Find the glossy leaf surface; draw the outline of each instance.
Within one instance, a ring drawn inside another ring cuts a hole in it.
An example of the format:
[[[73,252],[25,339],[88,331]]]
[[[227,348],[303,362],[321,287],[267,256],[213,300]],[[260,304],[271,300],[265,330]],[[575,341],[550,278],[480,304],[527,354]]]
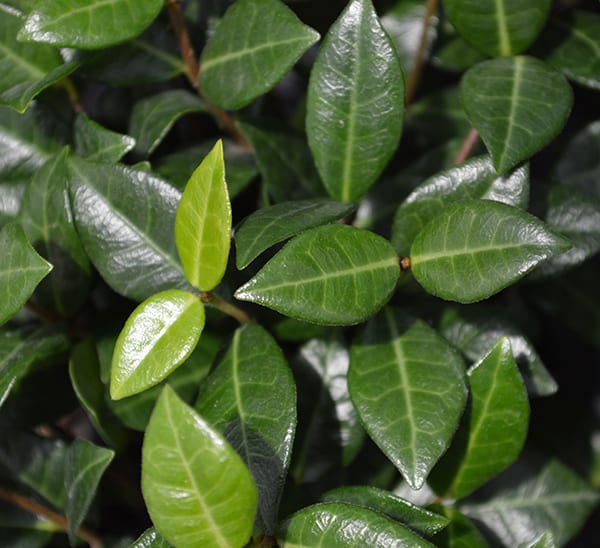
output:
[[[238,269],[243,269],[264,251],[273,245],[310,228],[330,223],[350,214],[354,209],[354,205],[326,200],[306,200],[286,202],[256,211],[245,219],[236,229],[235,233],[236,251],[236,265]]]
[[[225,177],[222,142],[219,141],[194,172],[189,180],[178,207],[175,224],[175,236],[178,250],[186,277],[192,285],[205,291],[210,291],[219,284],[225,272],[229,255],[232,219],[231,210]]]
[[[571,246],[566,239],[553,232],[540,220],[516,208],[497,202],[480,200],[464,202],[452,205],[427,225],[416,237],[411,248],[412,271],[416,279],[429,293],[445,299],[468,303],[484,299],[515,282],[544,260],[567,250]]]
[[[461,35],[479,49],[491,56],[510,56],[521,52],[529,47],[536,38],[546,21],[551,4],[551,0],[531,0],[524,2],[517,0],[444,0],[444,8],[450,20]]]
[[[129,548],[171,548],[172,545],[166,541],[154,527],[148,529],[129,546]]]
[[[521,166],[504,176],[498,176],[489,157],[479,157],[438,173],[417,187],[406,199],[396,211],[392,231],[392,242],[400,255],[409,255],[410,247],[415,237],[425,225],[442,212],[449,204],[471,199],[481,199],[494,200],[525,209],[528,205],[529,197],[529,166]]]
[[[150,516],[157,529],[166,540],[175,545],[216,546],[224,548],[244,545],[250,537],[257,507],[257,490],[252,478],[242,460],[221,435],[212,429],[193,409],[182,402],[167,385],[158,401],[147,428],[142,451],[142,490]]]
[[[190,355],[197,343],[203,328],[205,319],[204,307],[196,295],[180,290],[167,290],[151,297],[137,307],[127,321],[117,340],[112,361],[110,390],[112,399],[119,399],[142,391],[160,382]]]
[[[352,201],[362,196],[377,179],[395,150],[401,135],[403,119],[404,87],[401,66],[393,45],[383,29],[370,0],[352,0],[329,30],[312,70],[308,89],[306,126],[309,144],[326,188],[333,198],[342,201]]]
[[[467,390],[464,368],[461,358],[445,341],[423,322],[410,320],[391,308],[387,308],[368,323],[363,336],[352,348],[348,380],[351,397],[364,427],[374,441],[399,470],[413,490],[420,488],[432,467],[446,450],[456,430],[466,402]]]
[[[477,64],[464,75],[461,84],[461,94],[464,108],[471,123],[478,131],[493,159],[496,170],[500,173],[505,173],[543,148],[559,133],[568,118],[573,100],[571,88],[562,75],[544,63],[532,57],[521,56],[491,60]]]
[[[258,515],[258,527],[268,534],[273,534],[276,526],[279,502],[289,466],[296,424],[296,391],[294,382],[282,352],[266,330],[255,324],[247,324],[234,333],[230,348],[220,363],[202,385],[195,408],[208,423],[222,433],[246,464],[253,477],[259,492]]]
[[[501,472],[516,460],[525,442],[529,425],[529,405],[524,385],[513,358],[510,343],[507,338],[502,338],[484,358],[470,369],[468,373],[471,399],[461,426],[449,450],[444,456],[430,478],[430,484],[440,492],[455,499],[461,499]]]
[[[36,252],[28,241],[22,229],[19,225],[12,223],[5,226],[0,232],[0,256],[7,258],[0,266],[0,326],[7,321],[22,308],[40,282],[52,269],[52,265],[45,260]]]
[[[292,240],[260,270],[256,276],[236,291],[236,298],[261,304],[294,318],[320,324],[348,325],[364,321],[385,304],[393,291],[399,276],[398,258],[391,244],[379,236],[369,232],[343,225],[331,225],[308,230]]]
[[[280,0],[238,0],[226,13],[220,22],[213,36],[204,49],[200,61],[200,83],[203,89],[212,102],[225,109],[239,109],[269,90],[284,77],[307,49],[319,39],[319,34],[305,25]]]
[[[48,43],[57,46],[63,46],[84,49],[100,49],[107,46],[125,41],[138,35],[151,24],[163,6],[162,0],[146,0],[142,3],[135,3],[131,0],[106,0],[99,2],[87,0],[38,0],[35,4],[18,36],[19,40]]]
[[[128,152],[134,148],[135,140],[133,137],[114,132],[105,128],[89,118],[84,113],[77,116],[74,125],[74,130],[75,150],[78,155],[82,156],[91,161],[112,163],[116,163]]]

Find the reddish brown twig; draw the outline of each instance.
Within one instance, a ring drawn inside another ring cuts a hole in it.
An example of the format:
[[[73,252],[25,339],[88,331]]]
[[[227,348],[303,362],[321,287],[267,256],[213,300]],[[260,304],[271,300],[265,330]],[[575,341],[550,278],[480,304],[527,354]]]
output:
[[[464,162],[468,158],[479,139],[479,135],[476,129],[471,128],[464,141],[460,149],[455,157],[452,162],[453,165],[458,164]]]

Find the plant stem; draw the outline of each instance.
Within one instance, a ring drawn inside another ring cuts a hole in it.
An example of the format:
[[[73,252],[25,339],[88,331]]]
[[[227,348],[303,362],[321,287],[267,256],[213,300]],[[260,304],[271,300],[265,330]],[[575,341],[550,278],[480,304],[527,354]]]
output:
[[[0,498],[25,510],[44,517],[48,519],[57,525],[64,531],[68,531],[68,521],[66,517],[38,503],[6,489],[0,488]],[[85,527],[81,527],[74,532],[80,538],[88,543],[91,548],[101,548],[103,544],[101,539],[93,532]]]
[[[453,165],[461,163],[465,161],[469,156],[477,143],[479,138],[479,134],[475,128],[471,128],[464,141],[459,151],[455,157],[452,162]]]
[[[206,303],[211,305],[237,320],[241,324],[254,322],[255,320],[244,311],[232,304],[222,299],[215,294],[210,292],[202,292],[200,295],[201,300]]]
[[[85,114],[85,110],[82,103],[78,92],[75,86],[70,78],[66,77],[61,80],[60,84],[66,92],[68,96],[70,104],[75,112]]]
[[[415,95],[421,78],[427,47],[427,41],[431,20],[437,9],[438,4],[438,0],[427,0],[425,14],[423,20],[423,26],[419,44],[412,69],[408,77],[407,81],[405,101],[406,106],[410,105]]]

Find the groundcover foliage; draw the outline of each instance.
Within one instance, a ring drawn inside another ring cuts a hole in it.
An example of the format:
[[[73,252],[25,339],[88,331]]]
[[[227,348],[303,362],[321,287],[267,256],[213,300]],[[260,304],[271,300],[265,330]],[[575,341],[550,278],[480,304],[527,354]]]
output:
[[[345,0],[322,2],[315,0],[0,0],[0,542],[2,546],[223,547],[379,546],[513,547],[591,546],[598,540],[593,525],[600,487],[600,302],[597,253],[600,247],[600,6],[596,0]]]

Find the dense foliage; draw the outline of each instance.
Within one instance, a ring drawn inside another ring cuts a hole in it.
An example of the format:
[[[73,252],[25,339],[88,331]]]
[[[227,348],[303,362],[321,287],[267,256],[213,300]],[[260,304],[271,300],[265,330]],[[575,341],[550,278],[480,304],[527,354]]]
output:
[[[538,547],[593,545],[600,483],[600,309],[597,253],[600,247],[600,6],[596,0],[295,0],[0,0],[0,542],[3,547],[68,546],[146,547],[343,546]]]

